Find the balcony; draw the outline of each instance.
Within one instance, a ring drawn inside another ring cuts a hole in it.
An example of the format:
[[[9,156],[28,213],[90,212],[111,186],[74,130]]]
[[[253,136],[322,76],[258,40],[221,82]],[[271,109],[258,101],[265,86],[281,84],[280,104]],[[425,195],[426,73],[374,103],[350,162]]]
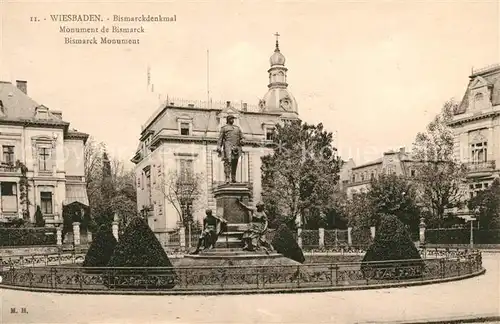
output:
[[[0,173],[13,173],[20,172],[20,168],[15,165],[3,163],[1,163],[0,166]]]
[[[491,160],[490,161],[478,162],[471,162],[466,164],[468,173],[469,173],[469,176],[473,175],[474,176],[480,176],[487,175],[494,171],[496,167],[495,161]]]

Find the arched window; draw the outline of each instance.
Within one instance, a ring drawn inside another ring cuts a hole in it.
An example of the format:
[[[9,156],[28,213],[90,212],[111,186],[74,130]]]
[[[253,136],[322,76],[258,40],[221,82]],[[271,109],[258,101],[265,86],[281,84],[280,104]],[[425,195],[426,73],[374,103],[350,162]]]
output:
[[[484,97],[484,96],[482,92],[478,92],[477,94],[476,92],[474,99],[475,97],[475,101],[482,101]]]

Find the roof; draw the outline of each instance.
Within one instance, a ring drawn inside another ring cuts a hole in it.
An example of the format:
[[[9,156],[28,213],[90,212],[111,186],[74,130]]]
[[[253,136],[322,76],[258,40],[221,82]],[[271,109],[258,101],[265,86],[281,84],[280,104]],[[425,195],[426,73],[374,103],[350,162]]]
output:
[[[218,118],[224,109],[209,109],[186,107],[177,107],[167,106],[149,126],[143,132],[151,130],[155,132],[165,129],[178,130],[178,119],[184,119],[192,121],[192,131],[206,133],[213,132],[217,132],[219,123]],[[276,123],[279,114],[262,113],[238,111],[239,117],[238,117],[240,126],[244,134],[264,134],[263,124],[268,123]]]
[[[353,167],[352,166],[353,171],[354,169],[358,169],[369,166],[373,165],[380,164],[383,162],[383,158],[378,158],[378,159],[370,161],[366,163]]]
[[[463,97],[461,102],[455,112],[454,111],[455,115],[461,114],[465,113],[468,107],[469,101],[469,96],[473,85],[476,81],[476,79],[480,78],[486,82],[489,87],[491,87],[491,102],[493,106],[500,105],[500,64],[496,64],[482,69],[477,70],[471,74],[469,83]]]
[[[59,112],[52,113],[47,107],[39,104],[26,94],[20,90],[10,82],[0,81],[0,98],[3,108],[0,112],[0,121],[35,121],[38,123],[53,125],[68,125],[68,123],[63,121],[59,116]],[[36,116],[37,108],[41,110],[47,111],[47,114],[42,118]]]

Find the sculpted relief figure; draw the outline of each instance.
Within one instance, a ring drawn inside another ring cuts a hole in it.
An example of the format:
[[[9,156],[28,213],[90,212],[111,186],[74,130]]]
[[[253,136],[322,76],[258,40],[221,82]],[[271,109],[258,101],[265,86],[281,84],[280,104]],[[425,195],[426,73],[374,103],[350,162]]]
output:
[[[227,183],[231,182],[236,183],[236,174],[238,163],[238,161],[242,151],[242,143],[243,135],[240,127],[234,125],[235,116],[229,115],[226,120],[227,123],[221,128],[217,146],[218,155],[222,158],[224,165],[225,182]]]

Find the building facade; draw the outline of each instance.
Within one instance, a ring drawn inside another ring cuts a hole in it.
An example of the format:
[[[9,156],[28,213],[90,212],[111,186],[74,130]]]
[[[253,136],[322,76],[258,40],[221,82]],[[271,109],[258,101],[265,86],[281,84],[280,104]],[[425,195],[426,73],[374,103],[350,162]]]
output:
[[[168,99],[146,123],[142,128],[139,147],[132,161],[136,165],[137,199],[139,212],[145,207],[148,212],[148,223],[155,233],[162,239],[162,233],[167,233],[178,228],[180,219],[179,211],[189,210],[194,220],[202,221],[207,207],[215,211],[215,201],[212,189],[224,182],[223,164],[216,151],[220,128],[226,123],[226,117],[230,114],[235,116],[235,124],[241,128],[243,133],[243,152],[238,164],[237,181],[248,184],[251,189],[251,201],[254,203],[261,199],[261,157],[273,151],[268,146],[271,142],[275,124],[285,121],[298,118],[298,108],[296,100],[288,89],[287,72],[285,65],[285,58],[280,51],[278,40],[270,61],[268,90],[258,105],[251,106],[246,103],[235,104],[230,102],[220,103]],[[201,194],[192,201],[184,203],[173,203],[166,198],[166,193],[169,189],[166,180],[172,172],[179,174],[198,174],[202,176],[201,186]]]
[[[84,147],[88,135],[69,128],[69,123],[63,120],[61,111],[55,111],[37,103],[27,95],[27,81],[17,81],[15,86],[9,82],[2,82],[0,84],[0,143],[2,151],[0,166],[0,220],[5,222],[15,218],[24,218],[28,209],[30,221],[34,222],[34,215],[38,205],[41,209],[47,226],[53,226],[62,223],[62,206],[77,203],[88,206],[84,168]]]
[[[479,191],[488,188],[495,178],[499,176],[500,170],[500,63],[471,72],[468,85],[462,100],[455,111],[450,125],[454,133],[454,146],[456,158],[467,165],[467,199],[473,196]]]
[[[417,162],[413,160],[411,156],[404,148],[400,148],[399,151],[392,151],[385,152],[381,158],[356,166],[351,167],[350,170],[343,170],[349,178],[346,188],[348,197],[352,197],[352,194],[356,192],[360,192],[369,190],[370,183],[372,179],[375,179],[382,174],[394,174],[400,176],[408,177],[410,179],[416,176],[417,171],[416,166]]]

